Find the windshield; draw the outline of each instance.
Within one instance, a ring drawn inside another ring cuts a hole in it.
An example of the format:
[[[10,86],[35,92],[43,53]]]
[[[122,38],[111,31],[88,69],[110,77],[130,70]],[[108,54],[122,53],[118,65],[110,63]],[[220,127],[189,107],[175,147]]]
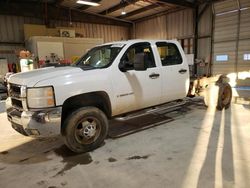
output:
[[[80,67],[89,69],[102,68],[108,67],[114,60],[118,54],[121,50],[124,45],[118,44],[120,45],[114,44],[112,45],[99,46],[94,48],[93,48],[89,51],[81,58],[74,64],[74,66],[78,66]]]

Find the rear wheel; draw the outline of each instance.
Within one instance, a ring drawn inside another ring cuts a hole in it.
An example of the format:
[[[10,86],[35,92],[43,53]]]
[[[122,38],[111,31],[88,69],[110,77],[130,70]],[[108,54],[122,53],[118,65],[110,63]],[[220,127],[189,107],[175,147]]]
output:
[[[219,88],[218,100],[217,104],[217,108],[218,110],[222,110],[224,107],[225,109],[229,108],[230,104],[231,104],[232,94],[232,90],[231,86],[227,83],[222,84]]]
[[[68,116],[64,124],[64,137],[65,143],[69,149],[77,153],[81,153],[90,151],[95,149],[101,145],[106,137],[108,132],[108,121],[105,114],[100,110],[98,108],[92,107],[84,107],[78,109]]]

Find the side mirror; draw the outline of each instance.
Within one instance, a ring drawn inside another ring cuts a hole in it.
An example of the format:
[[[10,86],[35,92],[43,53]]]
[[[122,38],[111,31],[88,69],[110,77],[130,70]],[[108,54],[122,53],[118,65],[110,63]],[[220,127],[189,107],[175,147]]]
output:
[[[120,71],[125,72],[128,70],[126,64],[127,66],[127,62],[125,60],[121,60],[119,64],[119,67]]]
[[[122,60],[121,60],[119,64],[119,68],[122,72],[126,72],[130,70],[133,70],[134,68],[133,63],[130,62],[124,59]]]
[[[135,54],[135,56],[134,69],[137,71],[143,71],[147,70],[147,66],[145,61],[144,58],[144,53],[139,53]]]

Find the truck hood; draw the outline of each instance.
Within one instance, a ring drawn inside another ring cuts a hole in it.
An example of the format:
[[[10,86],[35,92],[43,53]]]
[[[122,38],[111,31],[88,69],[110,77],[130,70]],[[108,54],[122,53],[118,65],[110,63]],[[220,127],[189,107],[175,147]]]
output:
[[[55,78],[59,76],[66,76],[74,74],[80,72],[84,71],[83,70],[77,67],[65,66],[67,67],[50,67],[38,69],[31,71],[22,73],[18,73],[13,75],[9,78],[9,83],[11,83],[21,85],[25,85],[29,87],[33,87],[34,86],[40,81],[47,80],[45,79]]]

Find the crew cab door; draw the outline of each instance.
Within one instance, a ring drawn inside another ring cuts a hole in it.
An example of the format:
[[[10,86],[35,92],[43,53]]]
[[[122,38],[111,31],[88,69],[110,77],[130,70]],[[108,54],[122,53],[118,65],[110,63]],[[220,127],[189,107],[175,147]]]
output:
[[[116,108],[114,113],[117,114],[128,112],[140,109],[159,104],[161,95],[161,84],[162,78],[160,74],[160,68],[156,66],[155,61],[155,55],[151,47],[150,43],[143,42],[134,44],[129,47],[122,56],[118,65],[114,71],[114,78],[113,82],[116,99]],[[138,70],[138,63],[144,63],[146,70]]]
[[[187,95],[189,84],[189,72],[188,65],[186,61],[184,53],[180,46],[176,43],[166,42],[156,42],[156,44],[157,50],[159,54],[157,57],[161,63],[162,67],[162,95],[161,102],[163,103],[174,100],[183,98]]]

